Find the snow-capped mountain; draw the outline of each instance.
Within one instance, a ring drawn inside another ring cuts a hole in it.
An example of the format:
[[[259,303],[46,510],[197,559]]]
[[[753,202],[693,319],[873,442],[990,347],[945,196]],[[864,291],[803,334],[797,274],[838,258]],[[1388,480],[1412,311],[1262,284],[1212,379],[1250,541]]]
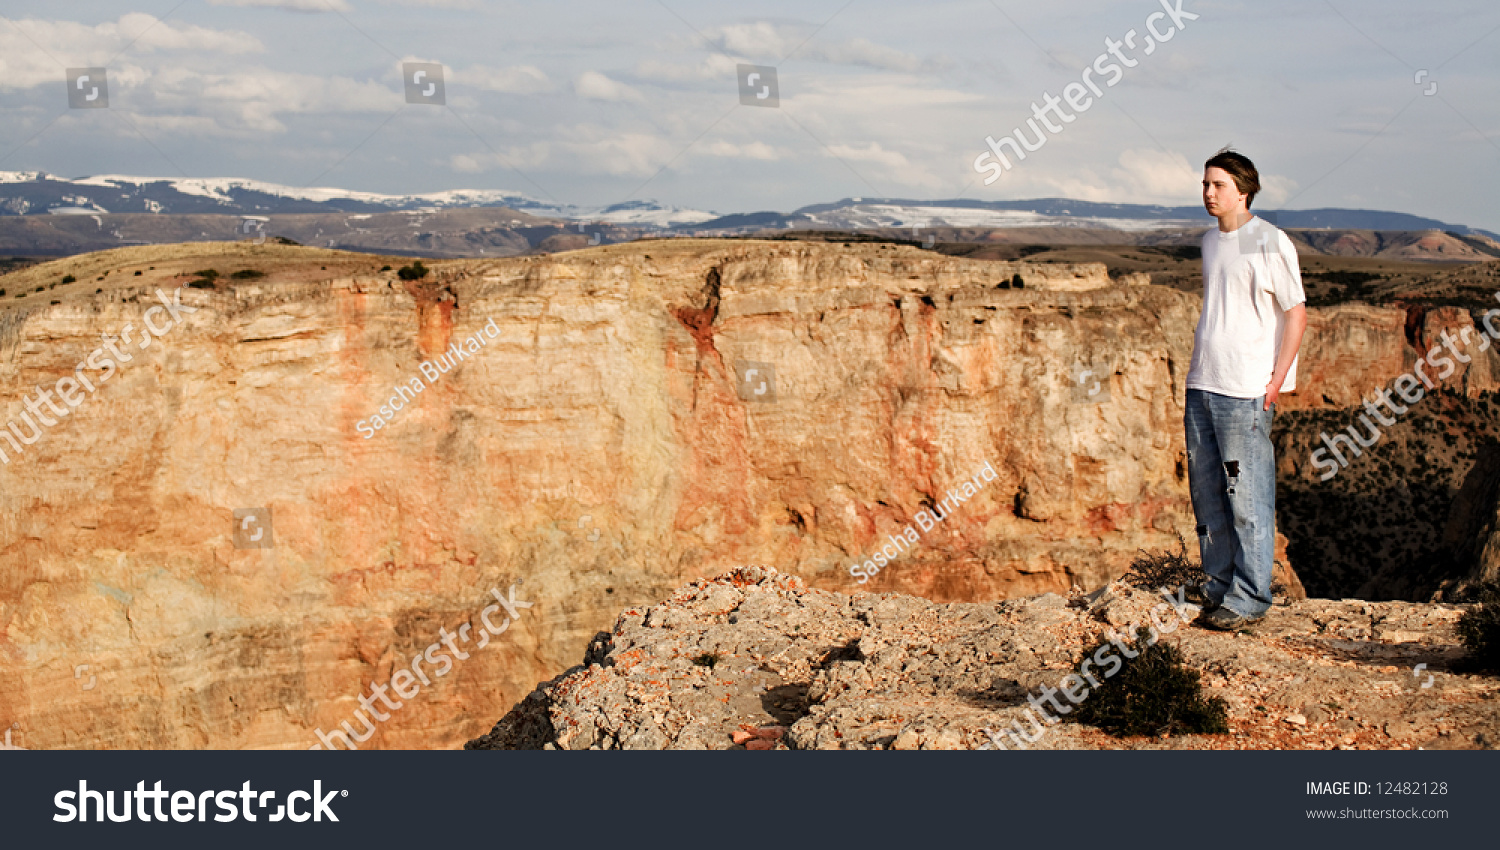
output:
[[[848,231],[875,228],[980,228],[1083,228],[1131,232],[1205,229],[1214,223],[1201,206],[1166,207],[1158,205],[1112,204],[1056,198],[1011,201],[945,200],[920,200],[885,198],[851,198],[832,203],[807,206],[790,213],[764,212],[731,215],[702,223],[695,228],[702,231],[789,228]],[[1438,230],[1500,238],[1489,232],[1404,213],[1366,210],[1328,209],[1267,211],[1256,208],[1256,212],[1282,228],[1392,230],[1411,231]]]
[[[500,190],[455,190],[421,194],[393,195],[325,187],[292,187],[269,182],[237,178],[163,178],[122,175],[98,175],[75,179],[62,178],[42,172],[0,172],[0,215],[91,213],[216,214],[261,215],[323,213],[364,213],[494,207],[506,207],[539,216],[663,229],[695,224],[715,218],[713,213],[660,205],[650,201],[637,201],[600,208],[582,207],[545,202],[519,192]]]
[[[1098,203],[1059,198],[1007,201],[852,198],[792,210],[721,214],[639,200],[597,208],[562,204],[507,190],[462,189],[431,193],[394,195],[326,187],[297,187],[241,178],[165,178],[113,175],[67,179],[36,171],[0,172],[0,215],[148,213],[167,215],[210,214],[253,216],[330,213],[428,212],[499,207],[585,225],[592,223],[644,232],[663,231],[735,234],[773,229],[854,230],[904,228],[935,229],[1050,228],[1112,230],[1128,234],[1208,228],[1213,223],[1201,207]],[[1327,209],[1266,212],[1255,210],[1283,228],[1412,231],[1436,230],[1500,239],[1496,234],[1405,213],[1365,210]]]

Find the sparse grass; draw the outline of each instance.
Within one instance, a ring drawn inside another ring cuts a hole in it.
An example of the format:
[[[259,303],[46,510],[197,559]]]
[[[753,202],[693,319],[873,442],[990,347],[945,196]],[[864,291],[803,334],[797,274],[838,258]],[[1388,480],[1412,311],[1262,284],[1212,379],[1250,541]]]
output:
[[[1385,275],[1367,272],[1342,270],[1331,270],[1327,271],[1310,271],[1305,273],[1304,277],[1324,280],[1336,285],[1357,287],[1371,281],[1384,279]]]
[[[1186,666],[1181,652],[1171,645],[1149,642],[1144,629],[1138,629],[1131,647],[1138,655],[1131,659],[1120,657],[1124,665],[1114,676],[1104,679],[1068,717],[1076,722],[1095,726],[1116,737],[1151,735],[1228,733],[1226,701],[1218,697],[1203,696],[1199,672]],[[1111,643],[1103,640],[1085,652],[1086,660]]]
[[[1180,586],[1190,586],[1200,584],[1204,577],[1201,566],[1186,557],[1185,542],[1179,534],[1177,551],[1161,550],[1147,551],[1143,549],[1130,566],[1123,580],[1136,587],[1153,591],[1163,587],[1171,589]]]

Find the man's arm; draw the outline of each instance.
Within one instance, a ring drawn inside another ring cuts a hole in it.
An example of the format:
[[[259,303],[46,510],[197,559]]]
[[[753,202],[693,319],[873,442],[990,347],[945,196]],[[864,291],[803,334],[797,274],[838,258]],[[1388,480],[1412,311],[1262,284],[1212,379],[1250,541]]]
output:
[[[1295,306],[1286,312],[1286,320],[1278,360],[1271,380],[1266,389],[1264,409],[1268,410],[1279,398],[1280,389],[1287,377],[1297,356],[1307,323],[1306,303]]]

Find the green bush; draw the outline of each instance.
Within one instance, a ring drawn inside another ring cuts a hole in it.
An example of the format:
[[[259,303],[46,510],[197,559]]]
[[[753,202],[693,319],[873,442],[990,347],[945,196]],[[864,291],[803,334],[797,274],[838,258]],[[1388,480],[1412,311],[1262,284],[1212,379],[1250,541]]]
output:
[[[402,280],[408,281],[421,279],[429,273],[429,269],[423,265],[420,261],[415,261],[410,265],[404,266],[398,270],[398,277]]]
[[[1124,665],[1114,675],[1103,680],[1068,717],[1077,722],[1095,726],[1116,737],[1128,736],[1227,733],[1227,703],[1221,697],[1205,698],[1202,692],[1199,672],[1185,666],[1181,652],[1169,644],[1149,643],[1143,629],[1138,629],[1130,648],[1139,654],[1133,659],[1118,655]],[[1105,639],[1086,652],[1085,658],[1090,658],[1110,643]]]
[[[217,289],[216,280],[219,276],[218,272],[213,269],[205,269],[192,273],[196,276],[187,282],[186,286],[197,289]]]
[[[265,273],[261,271],[253,269],[243,269],[235,272],[229,276],[233,279],[239,280],[256,279],[265,277]]]
[[[1500,582],[1486,582],[1473,589],[1468,596],[1469,600],[1478,603],[1461,617],[1457,624],[1457,631],[1473,662],[1480,668],[1500,672]]]
[[[74,275],[68,274],[61,279],[61,283],[64,284],[75,282],[77,279]]]

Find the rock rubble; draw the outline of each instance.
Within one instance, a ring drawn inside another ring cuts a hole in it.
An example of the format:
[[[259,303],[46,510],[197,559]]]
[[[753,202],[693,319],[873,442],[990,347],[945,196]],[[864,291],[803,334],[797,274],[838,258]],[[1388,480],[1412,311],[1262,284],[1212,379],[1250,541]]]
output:
[[[660,605],[623,611],[612,630],[595,636],[582,664],[539,686],[467,749],[978,749],[989,743],[983,731],[1022,722],[1028,699],[1069,672],[1082,650],[1107,629],[1142,622],[1163,597],[1118,581],[1099,591],[978,603],[939,603],[897,594],[842,594],[807,588],[799,578],[753,565],[685,585]],[[1060,722],[1030,747],[1037,749],[1152,748],[1487,748],[1500,739],[1500,681],[1457,671],[1464,653],[1452,629],[1463,605],[1283,600],[1252,631],[1226,635],[1186,625],[1166,635],[1203,674],[1206,691],[1229,701],[1231,733],[1155,739],[1113,739],[1090,727]]]

